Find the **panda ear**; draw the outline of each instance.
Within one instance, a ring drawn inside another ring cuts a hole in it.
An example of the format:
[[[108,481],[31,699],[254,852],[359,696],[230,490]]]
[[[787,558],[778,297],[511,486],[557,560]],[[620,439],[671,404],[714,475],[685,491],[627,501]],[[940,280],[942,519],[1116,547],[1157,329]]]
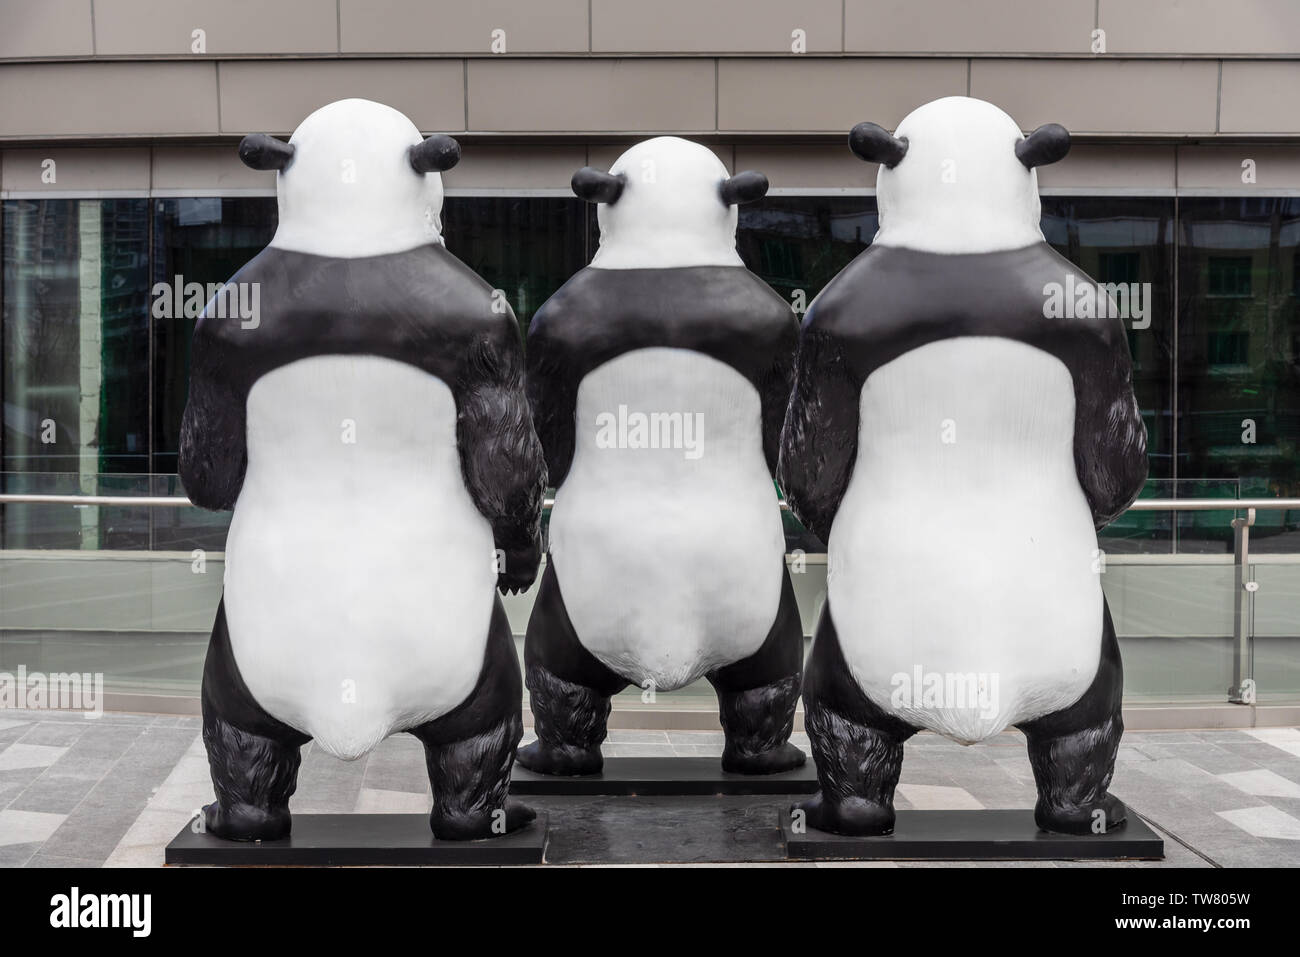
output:
[[[281,141],[265,134],[251,134],[242,139],[238,149],[239,157],[244,164],[255,170],[284,170],[289,164],[295,153],[295,148],[292,144]]]
[[[855,126],[849,133],[849,144],[851,151],[865,161],[880,164],[891,169],[897,165],[906,154],[908,147],[908,139],[894,136],[878,125],[870,122],[863,122]]]
[[[728,206],[752,202],[764,197],[769,189],[769,184],[765,174],[751,170],[738,173],[722,181],[719,187],[719,191],[723,204]]]
[[[442,134],[434,134],[423,141],[410,147],[407,152],[410,164],[416,173],[442,172],[453,168],[460,160],[461,150],[457,141],[452,137]]]
[[[614,175],[589,167],[584,167],[575,172],[571,181],[571,188],[576,196],[590,203],[600,203],[613,204],[618,200],[626,183],[626,177],[622,174]]]
[[[1026,137],[1016,143],[1015,152],[1018,159],[1028,169],[1057,162],[1066,156],[1071,144],[1069,132],[1059,124],[1052,123],[1040,126]]]

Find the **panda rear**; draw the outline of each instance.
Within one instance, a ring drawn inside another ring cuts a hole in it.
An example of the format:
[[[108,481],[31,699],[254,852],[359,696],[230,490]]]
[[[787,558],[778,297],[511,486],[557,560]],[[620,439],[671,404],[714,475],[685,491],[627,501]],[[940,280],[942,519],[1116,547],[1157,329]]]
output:
[[[534,812],[505,798],[514,749],[522,733],[520,679],[513,637],[495,588],[521,590],[533,581],[540,556],[540,514],[546,474],[523,388],[521,341],[514,317],[484,281],[444,249],[438,229],[443,192],[439,173],[457,162],[460,147],[446,135],[423,138],[407,118],[387,107],[360,99],[326,105],[304,121],[287,144],[263,135],[246,137],[239,152],[249,166],[276,170],[281,222],[272,243],[230,280],[258,288],[262,312],[246,324],[207,310],[194,330],[189,398],[182,425],[180,469],[187,493],[198,506],[234,511],[227,542],[225,585],[205,663],[203,686],[204,737],[217,800],[202,812],[209,832],[234,840],[272,840],[287,836],[301,745],[313,740],[337,758],[357,759],[390,733],[407,730],[423,742],[434,796],[430,824],[437,838],[466,839],[498,835],[526,825]]]
[[[854,153],[881,166],[877,187],[881,226],[873,244],[821,291],[803,324],[795,384],[783,433],[780,479],[795,513],[828,544],[828,594],[806,671],[803,700],[822,791],[800,807],[813,827],[845,834],[885,834],[894,828],[893,796],[908,736],[927,728],[969,745],[1015,724],[1026,736],[1040,796],[1035,817],[1042,828],[1075,833],[1103,832],[1123,825],[1123,807],[1107,792],[1122,726],[1122,670],[1114,629],[1102,594],[1096,532],[1135,499],[1146,476],[1145,433],[1133,393],[1125,329],[1112,315],[1082,313],[1067,319],[1045,307],[1051,288],[1092,286],[1092,282],[1044,243],[1033,166],[1063,157],[1069,134],[1050,124],[1023,138],[1011,119],[989,103],[954,96],[920,107],[893,133],[862,123],[849,136]]]
[[[657,695],[706,676],[718,692],[725,742],[723,768],[746,773],[780,772],[802,764],[805,756],[789,744],[802,655],[802,629],[784,561],[784,533],[772,478],[793,360],[797,324],[788,305],[743,267],[735,250],[736,203],[760,197],[767,181],[757,172],[731,176],[707,148],[672,137],[659,137],[634,146],[606,173],[586,168],[574,176],[575,193],[598,204],[602,244],[591,266],[571,278],[535,315],[528,336],[529,396],[555,491],[548,562],[528,630],[524,657],[538,740],[520,751],[520,763],[540,773],[581,774],[599,772],[610,696],[630,683]]]

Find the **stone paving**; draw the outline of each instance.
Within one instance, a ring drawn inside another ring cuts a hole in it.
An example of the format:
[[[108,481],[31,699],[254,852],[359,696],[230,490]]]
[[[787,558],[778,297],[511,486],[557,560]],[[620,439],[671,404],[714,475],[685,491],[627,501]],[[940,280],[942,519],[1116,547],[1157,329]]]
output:
[[[197,718],[109,713],[93,721],[73,713],[0,711],[0,866],[162,866],[164,846],[213,795]],[[1101,864],[1065,861],[1037,862],[1032,866],[1300,866],[1300,728],[1273,728],[1237,731],[1129,732],[1122,743],[1112,790],[1165,837],[1166,861]],[[928,733],[908,742],[896,806],[915,809],[1033,807],[1034,788],[1021,734],[1010,732],[968,749]],[[430,799],[421,746],[410,736],[398,734],[361,760],[347,764],[307,745],[293,807],[294,812],[427,812]],[[722,750],[721,732],[612,731],[605,748],[606,756],[717,756]],[[664,820],[676,802],[684,819],[701,799],[677,798],[661,801],[609,798],[601,801],[638,800]],[[646,862],[688,860],[660,847],[631,844],[625,856],[643,846]],[[528,800],[551,811],[553,827],[564,813],[565,801]],[[869,866],[931,866],[907,861]],[[779,797],[762,800],[776,808],[789,801]],[[952,861],[953,866],[1009,866],[1005,863],[976,865]],[[795,743],[807,750],[807,737],[797,733]]]

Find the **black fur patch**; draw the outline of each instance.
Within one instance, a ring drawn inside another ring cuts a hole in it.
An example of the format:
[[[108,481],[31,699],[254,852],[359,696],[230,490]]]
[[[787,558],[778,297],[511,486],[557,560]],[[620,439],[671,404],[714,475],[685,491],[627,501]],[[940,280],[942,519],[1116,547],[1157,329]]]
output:
[[[574,449],[576,396],[581,380],[598,366],[625,353],[641,348],[668,347],[697,351],[731,366],[753,384],[761,397],[764,451],[770,470],[775,471],[781,425],[790,390],[798,325],[788,304],[744,267],[707,266],[672,269],[583,269],[542,305],[532,320],[528,337],[528,391],[534,422],[545,452],[551,483],[560,488],[571,464]]]
[[[230,280],[260,285],[260,312],[256,326],[207,314],[200,318],[193,337],[189,398],[182,423],[179,470],[187,493],[193,502],[208,509],[233,509],[247,468],[246,403],[250,389],[262,375],[298,359],[326,355],[372,355],[408,363],[442,380],[453,390],[458,410],[458,441],[464,481],[479,511],[491,522],[497,547],[507,555],[499,583],[502,588],[523,589],[534,579],[540,555],[540,515],[546,480],[541,446],[531,426],[522,377],[522,351],[517,323],[507,303],[495,298],[490,286],[440,245],[431,244],[398,254],[352,259],[324,257],[267,247]]]
[[[868,247],[823,290],[804,320],[793,394],[782,439],[781,483],[793,511],[825,541],[851,475],[857,452],[860,389],[872,371],[907,352],[936,341],[965,336],[998,336],[1029,344],[1061,360],[1073,376],[1076,400],[1074,451],[1076,471],[1098,528],[1108,523],[1137,498],[1147,474],[1146,433],[1133,395],[1130,357],[1123,322],[1116,318],[1045,318],[1045,286],[1073,274],[1076,286],[1092,280],[1044,243],[1021,249],[981,254],[945,255],[885,246]]]

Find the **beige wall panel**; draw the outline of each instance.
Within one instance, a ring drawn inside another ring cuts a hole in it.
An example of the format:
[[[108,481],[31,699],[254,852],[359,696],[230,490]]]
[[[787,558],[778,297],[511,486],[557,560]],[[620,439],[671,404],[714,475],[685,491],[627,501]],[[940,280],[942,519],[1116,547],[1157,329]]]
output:
[[[62,191],[71,190],[144,190],[150,186],[150,158],[148,149],[54,149],[25,149],[5,151],[0,159],[0,189],[17,191],[36,190]],[[42,183],[43,163],[47,158],[54,161],[55,183]]]
[[[1127,0],[1099,0],[1099,26],[1106,31],[1107,52],[1111,54],[1295,54],[1300,51],[1300,5],[1293,0]]]
[[[586,152],[582,146],[535,146],[524,143],[510,146],[467,144],[463,146],[461,162],[442,176],[447,189],[568,189],[573,173],[584,165]]]
[[[1245,144],[1233,146],[1178,147],[1178,186],[1185,188],[1221,188],[1236,191],[1252,189],[1252,184],[1242,183],[1243,163],[1246,159],[1254,160],[1255,189],[1300,188],[1300,147],[1259,146]]]
[[[814,189],[837,188],[875,188],[878,165],[866,163],[856,157],[848,148],[847,142],[830,145],[784,147],[742,144],[736,147],[736,169],[741,170],[753,169],[765,173],[772,189],[807,188]]]
[[[258,171],[250,169],[239,160],[236,144],[232,142],[229,146],[215,147],[158,147],[153,150],[152,183],[155,190],[187,189],[268,189],[274,191],[276,184],[275,171]]]
[[[591,0],[592,52],[672,53],[793,53],[793,31],[803,30],[807,53],[841,51],[841,0],[707,0]]]
[[[971,65],[971,95],[995,103],[1010,114],[1026,130],[1047,122],[1059,122],[1075,133],[1205,133],[1214,132],[1218,75],[1215,61],[1135,60],[974,60]]]
[[[223,132],[234,133],[264,132],[287,135],[314,110],[338,99],[358,97],[382,102],[406,114],[423,131],[455,132],[464,128],[464,99],[463,66],[460,60],[380,60],[361,60],[250,62],[225,62],[220,65],[222,117]]]
[[[1240,61],[1224,61],[1220,107],[1220,131],[1224,133],[1300,133],[1300,60],[1268,62]]]
[[[622,154],[635,144],[635,139],[619,144],[598,144],[592,145],[587,149],[588,158],[584,165],[588,165],[601,170],[608,170]],[[706,144],[727,168],[729,172],[734,172],[734,148],[728,145]]]
[[[724,60],[719,61],[718,125],[724,131],[818,131],[847,133],[858,122],[869,120],[891,129],[909,112],[930,99],[966,92],[966,61],[960,59],[924,60],[896,59],[776,59]]]
[[[492,54],[493,30],[504,30],[505,54],[528,53],[587,52],[588,48],[588,0],[453,0],[340,0],[341,49],[345,52],[384,53],[459,53]]]
[[[0,66],[0,137],[118,136],[216,133],[217,127],[216,65],[212,63],[96,63],[21,64]]]
[[[1094,0],[899,0],[845,0],[845,50],[851,52],[929,53],[1089,53],[1094,19]]]
[[[337,12],[335,0],[146,0],[95,0],[94,21],[98,55],[132,56],[147,55],[195,55],[193,32],[202,29],[205,34],[205,55],[337,53]]]
[[[708,59],[603,59],[545,60],[472,59],[468,63],[469,129],[474,130],[515,132],[694,131],[714,129],[714,63]]]
[[[1171,146],[1075,145],[1064,160],[1037,169],[1039,185],[1043,188],[1146,188],[1167,190],[1175,186],[1175,149]]]
[[[4,0],[0,7],[0,58],[25,57],[90,56],[93,51],[91,0]]]

